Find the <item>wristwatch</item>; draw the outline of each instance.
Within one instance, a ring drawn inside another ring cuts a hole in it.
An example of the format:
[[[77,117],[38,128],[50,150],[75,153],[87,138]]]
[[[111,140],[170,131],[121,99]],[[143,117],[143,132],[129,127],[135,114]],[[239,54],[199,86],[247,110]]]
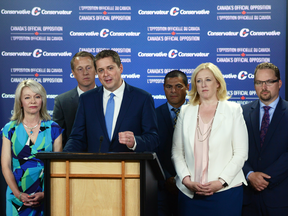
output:
[[[220,181],[223,187],[224,188],[228,186],[228,184],[221,178],[217,179]]]

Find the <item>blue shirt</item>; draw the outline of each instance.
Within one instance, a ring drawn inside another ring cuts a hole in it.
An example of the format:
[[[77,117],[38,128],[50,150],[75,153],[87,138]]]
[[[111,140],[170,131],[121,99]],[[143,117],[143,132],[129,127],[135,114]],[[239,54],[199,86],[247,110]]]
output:
[[[268,105],[272,108],[269,109],[269,123],[271,122],[274,112],[278,103],[280,99],[278,95],[277,99],[270,104]],[[262,100],[259,100],[260,104],[259,121],[259,130],[260,132],[262,120],[264,113],[264,108],[262,107],[267,106],[262,102],[260,101]],[[248,180],[248,175],[255,171],[249,171],[246,176],[246,180]]]
[[[172,123],[174,126],[174,118],[176,117],[176,113],[172,110],[174,107],[172,105],[171,106],[167,100],[167,105],[169,110]],[[186,99],[185,101],[179,108],[181,111],[181,107],[186,104],[187,104],[187,103]]]
[[[269,110],[270,123],[273,116],[275,110],[280,98],[279,97],[278,95],[277,99],[270,104],[269,105],[271,108]],[[262,117],[263,119],[264,112],[264,108],[262,107],[267,106],[264,103],[259,100],[260,104],[259,120],[259,130],[261,129]]]

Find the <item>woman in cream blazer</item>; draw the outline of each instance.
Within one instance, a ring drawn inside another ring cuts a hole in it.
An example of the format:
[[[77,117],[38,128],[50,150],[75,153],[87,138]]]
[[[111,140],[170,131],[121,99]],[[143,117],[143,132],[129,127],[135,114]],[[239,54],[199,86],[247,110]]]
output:
[[[179,198],[179,215],[183,216],[188,215],[213,215],[236,216],[241,214],[243,194],[242,183],[247,184],[244,176],[242,170],[244,163],[247,159],[248,153],[248,138],[247,129],[243,118],[241,106],[236,103],[227,101],[227,93],[225,81],[218,67],[211,63],[205,63],[198,66],[195,70],[191,78],[192,88],[189,93],[190,99],[189,104],[182,107],[177,122],[173,137],[172,158],[177,174],[175,180],[180,191]],[[201,182],[197,182],[196,179],[201,179]]]

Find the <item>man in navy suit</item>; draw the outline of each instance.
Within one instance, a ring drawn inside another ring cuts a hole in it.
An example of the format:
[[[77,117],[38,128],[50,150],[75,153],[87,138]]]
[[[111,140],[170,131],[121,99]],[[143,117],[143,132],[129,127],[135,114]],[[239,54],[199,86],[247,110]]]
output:
[[[66,145],[63,151],[70,152],[128,152],[133,151],[138,152],[151,151],[156,151],[159,143],[158,134],[157,121],[153,99],[151,95],[145,91],[127,84],[121,77],[123,71],[123,67],[118,53],[112,50],[104,50],[97,54],[94,60],[96,64],[96,71],[102,86],[84,93],[80,96],[78,108],[72,132]],[[111,109],[111,105],[113,100],[113,109]],[[110,118],[108,125],[108,119]]]
[[[176,172],[171,160],[172,139],[174,128],[175,120],[173,119],[177,120],[177,109],[179,109],[179,113],[182,105],[186,103],[186,91],[189,90],[189,86],[186,74],[178,70],[173,70],[166,75],[164,81],[164,90],[167,100],[167,102],[160,106],[156,109],[156,113],[158,122],[159,134],[160,141],[158,155],[161,164],[166,178],[165,182],[161,180],[158,185],[158,215],[161,216],[167,215],[172,216],[178,215],[177,211],[178,195],[178,190],[175,183],[174,177],[176,176]]]
[[[60,127],[64,129],[64,132],[62,138],[62,143],[64,147],[71,133],[78,105],[79,97],[81,94],[96,87],[95,81],[96,71],[94,63],[94,57],[90,52],[82,51],[75,54],[72,59],[70,63],[72,72],[74,77],[77,81],[78,84],[76,88],[73,89],[59,95],[55,98],[54,105],[53,116],[53,120],[58,123]]]
[[[243,114],[246,122],[249,135],[249,154],[248,159],[244,165],[243,170],[249,184],[248,187],[244,186],[244,195],[243,210],[242,214],[245,216],[266,216],[288,216],[288,135],[287,131],[288,125],[288,102],[279,97],[279,91],[282,85],[279,69],[271,63],[261,63],[256,67],[254,75],[254,86],[259,99],[253,102],[243,106]]]

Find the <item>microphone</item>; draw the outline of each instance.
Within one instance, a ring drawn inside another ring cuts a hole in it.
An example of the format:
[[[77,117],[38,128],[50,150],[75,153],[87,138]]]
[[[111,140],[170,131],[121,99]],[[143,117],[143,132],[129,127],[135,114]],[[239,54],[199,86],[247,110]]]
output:
[[[102,136],[101,135],[99,139],[100,143],[99,145],[99,149],[98,153],[100,153],[101,149],[102,141],[103,143],[104,137]]]

